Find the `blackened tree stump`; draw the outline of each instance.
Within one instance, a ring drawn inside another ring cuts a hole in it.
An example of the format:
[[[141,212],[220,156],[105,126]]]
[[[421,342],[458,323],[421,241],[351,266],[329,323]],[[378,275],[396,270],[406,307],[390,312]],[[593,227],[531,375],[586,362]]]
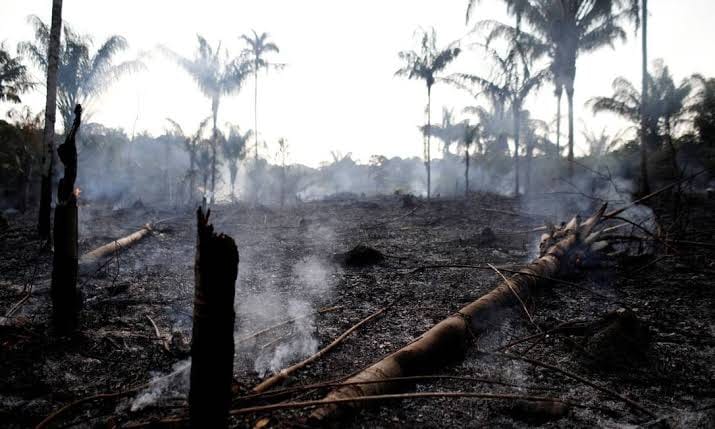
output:
[[[195,289],[192,345],[191,349],[192,361],[189,400],[191,426],[197,428],[219,428],[227,426],[229,409],[231,404],[231,390],[233,375],[234,343],[234,326],[235,316],[234,307],[235,285],[238,272],[239,254],[234,240],[229,236],[214,233],[213,226],[208,223],[210,210],[204,215],[201,207],[197,211],[197,244],[195,264]]]
[[[53,324],[56,334],[63,335],[71,333],[77,326],[81,302],[80,295],[77,289],[78,263],[78,221],[77,194],[75,190],[75,183],[77,176],[77,152],[75,140],[77,132],[80,126],[82,109],[79,103],[75,108],[75,121],[63,144],[59,146],[58,153],[60,160],[64,166],[64,176],[60,180],[58,186],[58,199],[55,213],[53,234],[55,247],[53,257],[53,263],[51,289],[51,295],[53,306]]]

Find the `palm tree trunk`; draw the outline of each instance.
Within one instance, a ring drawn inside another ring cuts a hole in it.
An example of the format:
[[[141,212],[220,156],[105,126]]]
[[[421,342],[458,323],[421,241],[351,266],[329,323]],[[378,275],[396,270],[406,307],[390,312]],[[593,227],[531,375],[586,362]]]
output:
[[[514,108],[513,116],[514,120],[514,154],[515,176],[515,196],[519,196],[519,175],[520,171],[519,166],[519,155],[520,133],[520,107],[517,103]]]
[[[257,122],[257,105],[258,83],[258,63],[256,60],[254,67],[255,67],[254,76],[254,119],[255,141],[255,161],[258,162],[258,154],[259,138]]]
[[[533,151],[533,138],[529,137],[526,142],[526,153],[525,182],[524,191],[525,195],[529,195],[531,187],[531,175]]]
[[[647,20],[648,16],[647,9],[648,0],[642,0],[642,80],[641,103],[641,132],[640,163],[641,187],[640,191],[642,195],[646,195],[650,193],[647,164],[647,137],[646,133],[647,123],[646,109],[644,108],[648,98],[647,91],[647,81],[648,77],[647,62]]]
[[[558,161],[560,158],[561,144],[560,146],[561,128],[561,105],[563,89],[557,89],[556,93],[557,103],[557,107],[556,130],[556,149],[557,147],[556,160]]]
[[[468,142],[465,146],[465,198],[468,198],[469,194],[469,171],[470,163],[469,148],[469,144]]]
[[[430,141],[431,133],[431,86],[428,86],[428,92],[427,115],[427,157],[426,161],[427,177],[427,196],[428,202],[431,198],[431,139]]]
[[[50,228],[52,193],[51,186],[55,161],[54,140],[54,133],[56,109],[60,36],[62,21],[62,0],[53,0],[50,36],[48,50],[47,87],[43,141],[46,151],[43,155],[43,164],[38,225],[39,236],[51,243]]]
[[[190,147],[190,154],[189,152],[190,160],[189,183],[189,203],[193,204],[195,185],[195,177],[196,173],[195,171],[195,167],[196,145]]]
[[[217,158],[217,150],[218,138],[217,121],[218,101],[217,99],[213,101],[212,111],[213,117],[212,161],[211,172],[211,194],[210,203],[214,205],[215,199],[215,182],[216,178]]]
[[[574,115],[573,106],[574,88],[567,88],[568,116],[568,160],[569,165],[568,167],[569,177],[573,177],[574,171]]]

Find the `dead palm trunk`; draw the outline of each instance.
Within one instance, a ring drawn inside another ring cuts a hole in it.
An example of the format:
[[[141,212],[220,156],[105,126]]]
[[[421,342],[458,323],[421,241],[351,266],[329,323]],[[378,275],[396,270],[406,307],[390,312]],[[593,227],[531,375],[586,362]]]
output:
[[[195,190],[195,177],[196,173],[195,168],[196,145],[189,142],[190,146],[189,153],[190,160],[189,183],[189,202],[193,203],[194,196]]]
[[[602,218],[605,211],[605,204],[596,214],[581,224],[575,218],[565,227],[542,239],[542,243],[547,245],[538,258],[488,293],[439,323],[423,334],[415,341],[344,381],[345,385],[330,392],[323,400],[346,400],[367,396],[385,394],[395,388],[395,383],[380,380],[421,374],[461,356],[470,342],[483,333],[501,317],[505,308],[517,306],[531,295],[534,290],[549,283],[548,278],[553,278],[573,268],[574,254],[589,250],[591,242],[585,239]],[[311,418],[317,423],[337,415],[346,408],[357,408],[359,403],[326,404],[312,413]],[[368,384],[355,384],[363,382]]]
[[[50,39],[48,47],[47,78],[46,86],[47,90],[46,96],[45,119],[43,137],[43,143],[46,148],[44,155],[43,153],[39,217],[38,222],[38,231],[40,238],[45,239],[51,244],[50,225],[52,194],[52,182],[55,156],[54,149],[54,133],[56,110],[56,96],[57,90],[60,36],[62,21],[62,0],[52,0],[52,13],[50,33]]]
[[[80,299],[77,289],[78,265],[78,222],[77,199],[75,192],[75,183],[77,175],[77,153],[75,139],[81,120],[81,108],[78,104],[75,109],[75,121],[67,134],[65,142],[58,149],[59,157],[64,166],[64,177],[60,179],[58,187],[58,201],[55,212],[54,225],[55,250],[53,256],[53,262],[51,286],[51,297],[53,305],[53,323],[56,333],[61,335],[70,333],[76,328],[80,304]]]
[[[533,146],[533,136],[528,136],[526,143],[526,151],[525,182],[524,191],[525,195],[529,195],[531,190],[531,172],[532,168]]]
[[[641,121],[640,140],[641,138],[640,157],[641,195],[646,195],[650,193],[647,163],[647,115],[645,107],[648,99],[647,90],[648,71],[647,68],[647,21],[648,17],[647,8],[648,0],[642,0],[642,82],[641,101],[640,116]]]

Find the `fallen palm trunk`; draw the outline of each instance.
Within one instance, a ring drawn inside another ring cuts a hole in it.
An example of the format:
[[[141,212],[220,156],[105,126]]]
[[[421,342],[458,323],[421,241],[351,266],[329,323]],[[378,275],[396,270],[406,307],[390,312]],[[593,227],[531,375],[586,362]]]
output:
[[[65,141],[58,149],[58,155],[64,166],[64,176],[60,180],[58,186],[58,200],[55,210],[53,234],[55,246],[53,257],[53,262],[51,286],[51,296],[53,307],[52,319],[55,332],[61,335],[70,333],[77,327],[80,304],[80,296],[77,289],[78,265],[78,220],[77,197],[75,190],[75,183],[77,175],[77,151],[75,141],[75,137],[81,122],[81,106],[77,105],[75,109],[75,119],[71,129],[67,136]]]
[[[192,343],[191,350],[192,363],[191,367],[189,401],[191,427],[200,428],[218,428],[227,427],[229,410],[231,403],[231,387],[233,379],[234,341],[234,326],[235,316],[234,307],[235,285],[238,272],[239,254],[234,240],[228,236],[214,233],[213,226],[208,223],[210,210],[205,214],[200,207],[197,211],[197,240],[195,266],[195,286]]]
[[[542,237],[541,256],[506,281],[502,282],[493,290],[436,325],[413,342],[346,380],[350,384],[335,389],[325,397],[323,401],[338,401],[317,409],[311,415],[312,423],[319,423],[350,408],[356,408],[360,398],[388,393],[395,387],[394,383],[378,381],[390,378],[418,375],[462,355],[470,341],[487,330],[489,325],[498,320],[503,309],[517,305],[531,295],[532,291],[549,283],[548,278],[552,278],[574,268],[576,261],[582,258],[598,235],[590,234],[605,212],[605,204],[595,215],[582,223],[576,218],[560,229]],[[367,381],[370,384],[353,384]]]
[[[145,224],[141,229],[129,235],[113,241],[84,254],[80,260],[82,271],[86,271],[97,265],[102,260],[107,257],[114,255],[122,250],[135,244],[148,235],[153,231],[151,224]]]

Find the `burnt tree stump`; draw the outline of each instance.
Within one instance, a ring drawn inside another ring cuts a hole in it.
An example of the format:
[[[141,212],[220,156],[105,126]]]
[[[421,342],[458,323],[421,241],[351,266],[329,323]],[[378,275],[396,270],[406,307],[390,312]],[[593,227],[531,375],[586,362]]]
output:
[[[214,233],[213,225],[209,224],[210,209],[205,214],[200,206],[197,212],[197,242],[195,264],[195,286],[192,342],[191,348],[192,364],[191,368],[189,401],[191,426],[197,428],[226,428],[228,423],[228,414],[231,403],[231,391],[233,375],[234,343],[234,324],[235,316],[234,307],[235,283],[238,272],[239,254],[234,240],[229,236]]]
[[[52,319],[55,332],[60,335],[70,334],[77,326],[81,300],[77,287],[78,267],[78,221],[77,194],[75,190],[75,183],[77,176],[77,152],[75,140],[77,132],[80,126],[82,109],[78,103],[75,108],[75,118],[71,130],[67,135],[64,143],[58,147],[59,158],[64,167],[64,174],[59,182],[53,229],[54,243],[53,266],[51,284],[51,296],[53,307]]]

